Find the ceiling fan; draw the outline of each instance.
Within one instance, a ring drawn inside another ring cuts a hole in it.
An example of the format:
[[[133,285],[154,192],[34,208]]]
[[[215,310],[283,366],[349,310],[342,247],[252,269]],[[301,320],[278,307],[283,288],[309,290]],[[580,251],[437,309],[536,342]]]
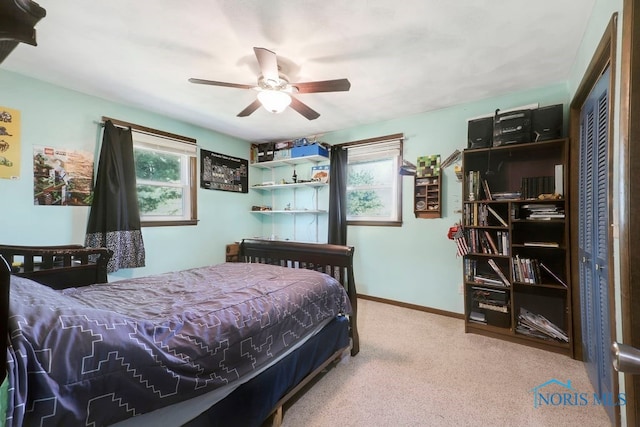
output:
[[[250,115],[262,105],[269,111],[275,113],[280,113],[289,106],[309,120],[317,119],[320,114],[293,96],[295,94],[348,91],[351,85],[348,79],[342,79],[297,83],[290,83],[287,76],[281,73],[278,66],[276,54],[272,51],[264,48],[254,47],[254,51],[260,67],[261,75],[258,79],[257,85],[238,84],[193,78],[188,79],[192,83],[246,89],[258,90],[257,99],[249,105],[236,116],[245,117]]]

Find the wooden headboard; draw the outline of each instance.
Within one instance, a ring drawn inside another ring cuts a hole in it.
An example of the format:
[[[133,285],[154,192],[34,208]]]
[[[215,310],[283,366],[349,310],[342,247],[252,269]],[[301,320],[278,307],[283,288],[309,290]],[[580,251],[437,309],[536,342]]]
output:
[[[113,253],[108,248],[87,248],[80,245],[48,246],[12,246],[0,245],[0,253],[10,265],[12,274],[31,279],[55,289],[62,289],[70,287],[83,286],[96,283],[107,283],[107,264]]]
[[[83,286],[95,283],[107,283],[107,264],[113,253],[107,248],[86,248],[80,245],[50,246],[14,246],[0,245],[0,316],[2,320],[0,324],[0,342],[2,346],[0,352],[0,381],[5,377],[6,356],[8,325],[10,282],[10,274],[26,277],[56,289],[61,289],[76,286]]]

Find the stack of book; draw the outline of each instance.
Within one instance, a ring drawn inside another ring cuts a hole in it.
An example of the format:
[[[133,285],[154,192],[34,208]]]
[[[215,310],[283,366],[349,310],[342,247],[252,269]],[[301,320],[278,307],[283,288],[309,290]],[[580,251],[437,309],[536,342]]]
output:
[[[522,192],[519,191],[515,192],[502,192],[492,193],[492,200],[497,200],[495,201],[504,200],[517,200],[521,199],[521,193]]]
[[[525,204],[520,208],[525,209],[527,214],[526,219],[535,220],[565,219],[565,213],[563,207],[555,204],[550,204],[544,203],[542,204]]]
[[[518,324],[516,328],[516,331],[522,334],[544,339],[553,339],[565,342],[569,342],[568,335],[557,326],[543,316],[531,312],[521,307],[518,319]]]

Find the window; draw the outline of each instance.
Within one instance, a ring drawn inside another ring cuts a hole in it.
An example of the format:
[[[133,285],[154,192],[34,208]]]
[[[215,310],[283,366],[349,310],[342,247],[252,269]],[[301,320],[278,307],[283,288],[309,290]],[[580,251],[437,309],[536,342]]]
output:
[[[402,156],[402,134],[345,144],[348,151],[347,210],[347,220],[349,225],[376,225],[399,226],[402,222],[401,199],[401,179],[399,172]]]
[[[193,225],[197,224],[197,184],[196,173],[197,169],[196,148],[195,143],[185,142],[159,134],[152,134],[133,129],[133,140],[137,190],[142,226]]]

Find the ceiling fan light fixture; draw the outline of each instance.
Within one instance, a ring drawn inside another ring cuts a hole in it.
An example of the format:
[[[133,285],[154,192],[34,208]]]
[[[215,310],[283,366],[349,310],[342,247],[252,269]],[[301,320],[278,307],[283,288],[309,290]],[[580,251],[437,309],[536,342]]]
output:
[[[257,97],[260,102],[264,108],[273,113],[281,113],[289,106],[291,102],[291,98],[289,94],[285,92],[276,90],[263,90],[258,93]]]

